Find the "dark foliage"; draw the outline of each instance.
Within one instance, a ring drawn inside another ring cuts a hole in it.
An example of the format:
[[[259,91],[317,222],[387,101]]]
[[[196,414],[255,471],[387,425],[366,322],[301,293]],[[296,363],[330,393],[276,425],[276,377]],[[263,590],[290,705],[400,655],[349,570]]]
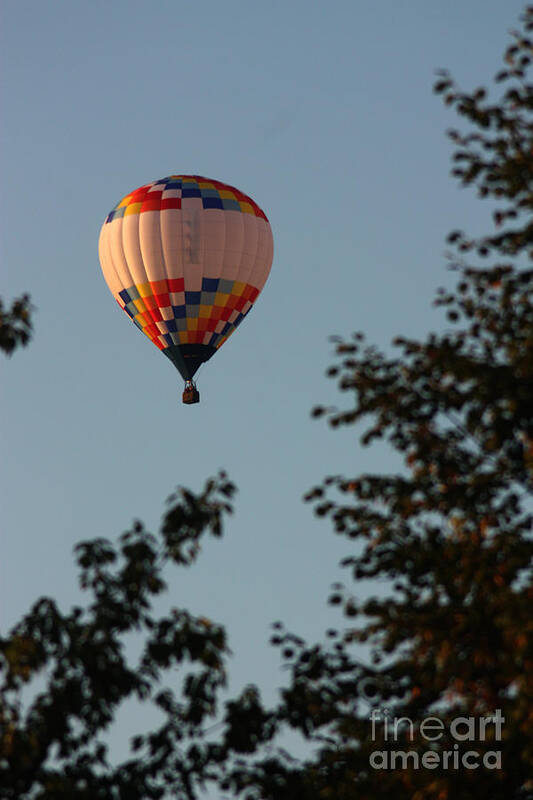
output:
[[[41,598],[6,638],[0,640],[1,700],[0,777],[1,797],[7,800],[23,798],[130,798],[197,797],[197,788],[207,777],[209,762],[221,758],[215,747],[202,750],[195,743],[217,710],[217,691],[225,685],[226,634],[222,628],[204,617],[195,617],[184,609],[172,608],[167,615],[155,618],[152,608],[154,598],[166,589],[162,572],[166,563],[192,564],[199,550],[200,540],[207,532],[220,537],[223,514],[230,511],[234,487],[223,474],[218,479],[209,481],[201,495],[183,489],[171,497],[159,538],[149,533],[140,522],[120,537],[118,547],[103,538],[81,543],[76,548],[81,587],[91,595],[88,604],[63,615],[52,599]],[[105,734],[122,704],[130,699],[157,709],[162,722],[148,734],[143,729],[131,739],[131,758],[117,765],[109,763]],[[44,678],[44,688],[25,703],[24,686],[37,676]],[[128,653],[128,634],[137,633],[143,649],[137,658]],[[174,675],[178,666],[181,671],[179,682]]]
[[[13,301],[10,308],[6,308],[1,297],[0,300],[0,348],[9,356],[19,346],[26,346],[30,340],[32,332],[32,327],[31,314],[32,308],[29,296],[25,294]]]
[[[299,765],[261,755],[246,769],[236,769],[229,784],[248,798],[323,800],[387,798],[468,800],[533,797],[532,564],[533,458],[533,269],[533,85],[526,80],[532,54],[533,8],[529,8],[505,58],[507,67],[495,80],[505,88],[496,102],[488,99],[487,91],[461,92],[447,73],[441,73],[435,88],[468,124],[468,132],[450,131],[456,149],[454,174],[464,186],[475,186],[480,197],[495,201],[494,232],[478,239],[454,231],[448,241],[457,251],[451,262],[459,277],[455,292],[440,290],[435,303],[445,311],[450,329],[421,341],[396,338],[397,356],[390,358],[365,343],[362,333],[336,343],[337,361],[329,370],[346,402],[344,408],[316,408],[313,415],[326,417],[331,427],[359,426],[363,446],[381,438],[405,459],[402,473],[328,477],[306,495],[318,516],[330,520],[335,532],[355,542],[354,555],[343,561],[354,582],[351,589],[337,583],[329,599],[345,616],[339,631],[329,631],[330,646],[308,644],[281,628],[273,636],[292,675],[275,715],[278,726],[295,728],[316,749],[314,758]],[[433,768],[413,769],[414,758],[389,770],[371,768],[371,754],[395,751],[435,752]],[[499,708],[503,717],[500,742],[495,724],[487,723],[485,740],[457,741],[450,727],[457,716],[474,718],[477,726]],[[446,767],[443,752],[455,750],[460,758],[469,750],[477,750],[476,769]],[[437,715],[445,730],[433,743],[425,737],[424,719]],[[360,600],[359,581],[379,578],[380,595]],[[501,769],[484,768],[482,759],[487,751],[501,751]],[[391,735],[392,718],[407,717],[413,724],[400,727],[397,742]],[[495,262],[488,266],[464,262],[470,253]],[[368,662],[361,661],[362,644],[371,650]]]

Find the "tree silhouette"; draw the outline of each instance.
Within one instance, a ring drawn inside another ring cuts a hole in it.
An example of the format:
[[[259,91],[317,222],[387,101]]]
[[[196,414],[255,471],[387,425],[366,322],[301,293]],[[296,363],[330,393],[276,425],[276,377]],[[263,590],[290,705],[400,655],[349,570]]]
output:
[[[467,122],[467,132],[453,130],[455,177],[495,203],[493,232],[477,239],[457,230],[448,237],[458,281],[455,292],[440,290],[435,303],[445,311],[450,330],[419,340],[396,338],[397,357],[387,357],[358,334],[336,343],[337,360],[329,371],[346,401],[344,408],[316,408],[313,415],[325,417],[333,428],[359,425],[364,446],[382,438],[404,458],[403,472],[328,477],[306,495],[317,515],[329,519],[336,533],[354,541],[355,553],[343,561],[355,581],[350,588],[337,583],[329,600],[344,612],[339,631],[329,631],[331,645],[309,644],[280,627],[273,637],[292,676],[279,707],[271,712],[277,730],[293,727],[317,750],[304,765],[261,754],[228,773],[227,786],[249,798],[318,800],[322,798],[436,798],[533,798],[533,689],[531,540],[533,485],[533,270],[527,267],[533,257],[533,85],[526,80],[532,54],[533,7],[529,7],[505,55],[506,69],[495,76],[504,93],[494,102],[483,88],[463,93],[444,71],[434,89]],[[358,582],[378,579],[382,592],[368,601],[358,599]],[[472,254],[491,265],[471,265],[465,260]],[[371,649],[368,663],[361,658],[362,644]],[[395,733],[393,720],[406,717]]]
[[[29,295],[25,294],[14,300],[9,308],[5,308],[3,299],[0,296],[0,349],[10,356],[18,346],[26,346],[30,341],[32,330],[31,312],[32,308]]]
[[[139,521],[121,537],[117,547],[103,538],[81,543],[76,548],[81,587],[90,594],[90,602],[63,615],[51,598],[41,598],[5,639],[0,640],[0,665],[4,679],[1,689],[0,785],[2,798],[158,798],[166,796],[197,797],[195,786],[206,779],[206,760],[217,753],[204,755],[195,744],[205,724],[217,711],[217,690],[226,684],[225,659],[227,651],[224,629],[205,618],[195,617],[185,610],[172,607],[166,615],[154,617],[152,600],[165,589],[163,571],[166,564],[191,565],[198,554],[200,541],[207,532],[220,537],[223,512],[229,512],[234,488],[223,474],[207,483],[200,495],[182,489],[170,497],[159,537],[152,536]],[[141,731],[131,739],[131,757],[124,763],[109,765],[105,733],[123,702],[131,698],[159,709],[163,722],[152,732]],[[45,673],[45,687],[25,703],[23,688],[34,676]],[[144,644],[137,660],[127,655],[127,636],[135,632]],[[180,665],[185,673],[178,689],[172,671]]]

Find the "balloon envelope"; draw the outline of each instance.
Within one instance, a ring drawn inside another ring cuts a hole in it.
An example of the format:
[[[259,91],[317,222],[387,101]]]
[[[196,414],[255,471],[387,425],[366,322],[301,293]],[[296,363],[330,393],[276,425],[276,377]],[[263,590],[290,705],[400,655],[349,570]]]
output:
[[[268,277],[273,259],[273,242],[271,229],[265,214],[251,198],[230,185],[195,175],[172,175],[143,186],[125,196],[108,215],[102,227],[99,240],[99,256],[105,280],[119,305],[148,337],[176,366],[185,380],[191,380],[200,365],[213,356],[250,311]]]

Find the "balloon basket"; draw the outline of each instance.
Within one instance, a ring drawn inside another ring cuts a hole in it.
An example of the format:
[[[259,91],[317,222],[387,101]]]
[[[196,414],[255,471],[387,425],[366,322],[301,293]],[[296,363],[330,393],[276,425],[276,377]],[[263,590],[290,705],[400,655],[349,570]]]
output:
[[[184,404],[195,404],[200,402],[200,397],[199,392],[196,387],[192,382],[187,382],[184,389],[182,396],[182,400]]]

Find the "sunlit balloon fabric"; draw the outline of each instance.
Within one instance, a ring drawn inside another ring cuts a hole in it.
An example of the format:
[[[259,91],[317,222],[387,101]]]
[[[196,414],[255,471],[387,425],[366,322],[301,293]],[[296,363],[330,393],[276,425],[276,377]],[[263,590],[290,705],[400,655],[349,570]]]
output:
[[[268,276],[273,259],[273,241],[270,225],[264,213],[252,199],[232,186],[196,175],[172,175],[138,188],[122,199],[107,217],[100,233],[99,254],[104,277],[117,302],[133,321],[176,366],[185,380],[190,380],[203,362],[208,360],[227,339],[250,311]]]

